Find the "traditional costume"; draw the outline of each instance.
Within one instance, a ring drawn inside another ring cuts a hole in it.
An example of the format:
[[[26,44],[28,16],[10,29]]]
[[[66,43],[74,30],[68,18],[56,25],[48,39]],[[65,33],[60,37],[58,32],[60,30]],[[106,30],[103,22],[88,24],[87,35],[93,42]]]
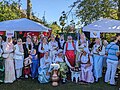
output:
[[[81,54],[79,58],[81,70],[81,80],[88,83],[93,83],[94,82],[93,71],[92,73],[93,65],[93,60],[92,56],[91,56],[87,53],[90,51],[86,48],[82,51],[86,53],[86,55],[84,55],[84,53]]]
[[[70,41],[66,42],[64,49],[64,53],[67,58],[68,61],[73,68],[75,65],[75,46],[73,41],[72,43],[72,37],[70,36],[68,36],[68,39],[70,39]]]
[[[13,80],[14,82],[16,78],[15,77],[15,71],[13,57],[13,45],[12,41],[9,41],[8,39],[13,39],[11,38],[12,37],[8,38],[7,39],[7,43],[6,41],[3,45],[3,53],[4,51],[3,55],[5,62],[5,78],[4,82],[7,83],[13,83]]]
[[[78,40],[76,43],[76,48],[77,52],[76,56],[76,60],[78,60],[78,57],[83,49],[87,47],[87,42],[86,41]]]
[[[93,54],[94,68],[94,75],[96,79],[96,82],[98,82],[98,80],[101,76],[102,78],[102,69],[103,55],[105,54],[105,50],[104,46],[101,45],[100,42],[100,40],[98,39],[95,41],[99,42],[99,45],[97,42],[93,47],[92,54]]]
[[[38,69],[38,75],[39,73],[38,77],[38,81],[41,83],[48,83],[50,80],[50,75],[47,75],[47,74],[49,71],[50,66],[51,62],[51,58],[49,57],[50,56],[46,57],[45,54],[43,58],[41,58],[40,63],[40,67]]]
[[[57,56],[55,59],[54,63],[58,63],[60,66],[59,70],[59,74],[61,77],[63,83],[65,83],[67,76],[67,74],[66,74],[68,71],[68,67],[65,61],[64,60],[63,55],[61,56]],[[63,51],[64,50],[60,49],[58,50],[58,54],[61,53],[63,53]]]
[[[19,78],[21,77],[19,76],[22,76],[23,63],[24,59],[24,54],[23,45],[21,44],[22,45],[17,44],[13,47],[15,48],[14,55],[15,63],[16,77]]]
[[[38,49],[40,53],[40,60],[43,56],[44,58],[44,53],[49,50],[49,47],[47,43],[46,44],[42,42],[42,44],[41,42]]]
[[[2,45],[0,45],[0,82],[4,82],[4,69],[5,71],[4,65],[4,61],[2,57],[3,50],[2,49]]]
[[[38,60],[38,55],[36,53],[36,49],[33,49],[33,51],[31,55],[30,54],[32,62],[31,65],[31,76],[33,79],[37,77],[38,75],[38,63],[39,65]]]
[[[52,40],[49,42],[49,47],[51,60],[54,60],[55,58],[56,53],[57,55],[58,44],[57,40],[56,42],[55,40],[56,39]],[[53,38],[54,38],[54,36],[50,36]]]
[[[65,40],[64,41],[64,36],[62,35],[58,41],[58,45],[59,49],[60,49],[64,50]]]
[[[23,45],[24,51],[24,59],[28,58],[31,52],[32,49],[33,51],[33,43],[31,41],[31,37],[29,36],[28,35],[26,43]],[[30,73],[31,69],[30,71],[30,65],[26,65],[28,66],[24,66],[24,72],[25,78],[28,78],[28,75],[31,76]]]

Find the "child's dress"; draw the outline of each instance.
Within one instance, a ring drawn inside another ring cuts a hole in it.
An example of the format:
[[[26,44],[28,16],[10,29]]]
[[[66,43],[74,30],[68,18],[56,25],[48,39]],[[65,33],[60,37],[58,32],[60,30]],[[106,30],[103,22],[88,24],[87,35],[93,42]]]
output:
[[[32,78],[36,78],[38,75],[38,59],[36,55],[37,54],[31,54],[32,58],[31,69],[31,74]]]

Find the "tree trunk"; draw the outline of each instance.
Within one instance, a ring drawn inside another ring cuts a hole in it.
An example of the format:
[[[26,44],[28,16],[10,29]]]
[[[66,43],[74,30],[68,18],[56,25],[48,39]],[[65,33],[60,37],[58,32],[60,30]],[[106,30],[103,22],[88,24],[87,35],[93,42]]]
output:
[[[31,1],[29,0],[27,0],[27,18],[30,19],[31,11]]]
[[[118,12],[117,17],[118,15],[118,20],[120,20],[120,0],[118,0]]]

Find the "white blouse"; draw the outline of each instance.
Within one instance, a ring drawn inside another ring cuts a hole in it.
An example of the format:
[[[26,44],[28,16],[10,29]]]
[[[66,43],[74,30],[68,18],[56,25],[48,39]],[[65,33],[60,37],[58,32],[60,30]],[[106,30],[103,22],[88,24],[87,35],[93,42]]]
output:
[[[55,59],[54,63],[59,62],[64,62],[63,58],[61,56],[59,59],[58,55]]]
[[[58,45],[57,41],[52,42],[51,40],[49,43],[49,48],[51,51],[56,49],[58,46]]]
[[[75,48],[74,48],[72,43],[68,42],[68,47],[66,48],[66,44],[65,43],[64,49],[63,53],[64,51],[64,55],[65,53],[67,48],[67,50],[75,50]]]
[[[44,49],[42,51],[42,44],[39,45],[38,49],[40,53],[43,53],[49,50],[49,48],[48,44],[44,44],[43,42],[43,47]]]
[[[47,60],[45,57],[41,58],[41,60],[40,60],[40,67],[43,68],[43,69],[47,67],[49,67],[52,62],[51,62],[51,58],[49,56]],[[47,62],[48,62],[48,63]],[[47,64],[46,63],[47,63]]]
[[[24,58],[24,53],[20,51],[20,49],[17,43],[14,47],[15,48],[14,55],[14,59],[20,59],[20,60]],[[22,46],[22,48],[23,48],[23,47]]]
[[[81,49],[86,47],[87,45],[87,43],[83,43],[79,45],[79,41],[77,41],[76,44],[76,50],[79,52],[81,52]]]
[[[87,53],[86,56],[82,55],[81,57],[82,58],[78,60],[81,60],[82,63],[87,63],[89,59],[89,57]],[[90,55],[90,60],[91,64],[93,64],[93,60],[91,56]]]

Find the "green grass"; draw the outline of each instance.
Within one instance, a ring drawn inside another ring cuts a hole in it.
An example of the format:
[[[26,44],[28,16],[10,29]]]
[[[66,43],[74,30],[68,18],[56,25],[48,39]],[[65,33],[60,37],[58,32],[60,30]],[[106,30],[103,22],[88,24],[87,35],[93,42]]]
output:
[[[65,84],[63,84],[59,83],[59,86],[55,87],[54,88],[51,84],[51,82],[47,84],[40,84],[37,80],[27,79],[23,79],[21,80],[13,82],[15,83],[9,84],[0,84],[0,90],[118,90],[118,87],[114,86],[111,86],[103,82],[103,79],[100,79],[99,83],[90,84],[86,85],[83,85],[77,84],[73,82],[68,82]]]

